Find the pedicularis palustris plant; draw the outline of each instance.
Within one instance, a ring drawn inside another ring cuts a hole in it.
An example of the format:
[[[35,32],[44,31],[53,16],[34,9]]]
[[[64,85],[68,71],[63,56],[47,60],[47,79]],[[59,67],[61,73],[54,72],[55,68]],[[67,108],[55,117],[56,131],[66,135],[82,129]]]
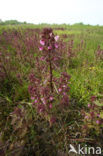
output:
[[[82,114],[84,119],[83,120],[84,123],[83,127],[83,131],[84,135],[87,135],[91,132],[95,133],[95,135],[101,135],[102,133],[101,134],[103,127],[103,106],[101,101],[98,101],[98,100],[96,96],[92,96],[90,99],[90,103],[88,105],[88,112],[84,112],[86,111],[82,112]]]
[[[53,93],[53,84],[52,80],[53,76],[52,72],[53,68],[52,64],[53,62],[56,58],[55,53],[56,53],[55,49],[59,47],[58,46],[57,42],[59,38],[59,36],[54,36],[53,32],[51,28],[45,28],[42,33],[41,36],[40,44],[41,44],[40,48],[39,48],[42,52],[43,50],[44,55],[43,53],[44,58],[46,58],[46,62],[48,63],[49,67],[50,84],[51,93],[52,91]]]
[[[58,42],[59,36],[55,36],[52,29],[50,28],[45,28],[41,34],[39,51],[40,50],[42,54],[41,59],[42,57],[41,62],[45,62],[45,66],[48,67],[45,75],[45,78],[42,78],[42,81],[40,76],[40,78],[39,78],[33,73],[31,73],[29,77],[30,81],[29,92],[31,96],[32,102],[33,107],[36,108],[37,111],[42,117],[47,119],[50,123],[51,126],[57,119],[58,113],[60,114],[66,107],[66,110],[69,104],[69,85],[68,87],[70,77],[66,72],[62,72],[60,75],[60,77],[54,77],[53,74],[54,65],[56,60],[58,60],[59,57],[60,59],[61,54],[58,54]],[[42,76],[43,77],[43,74]]]

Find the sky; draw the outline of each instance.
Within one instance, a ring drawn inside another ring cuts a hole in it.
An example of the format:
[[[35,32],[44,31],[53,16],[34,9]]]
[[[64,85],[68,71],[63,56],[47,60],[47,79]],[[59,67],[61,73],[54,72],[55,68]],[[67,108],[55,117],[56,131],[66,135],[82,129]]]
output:
[[[103,25],[103,0],[0,0],[0,19],[4,21],[5,20],[13,20],[15,19],[22,22],[26,21],[27,22],[36,24],[43,23],[48,23],[53,24],[51,23],[63,24],[61,23],[72,24],[82,22],[85,24],[98,25],[96,24]]]

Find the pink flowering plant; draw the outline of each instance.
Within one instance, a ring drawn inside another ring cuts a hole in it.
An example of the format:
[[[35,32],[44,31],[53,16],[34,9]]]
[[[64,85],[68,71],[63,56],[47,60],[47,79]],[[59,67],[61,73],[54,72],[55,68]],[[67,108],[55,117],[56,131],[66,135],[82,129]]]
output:
[[[0,118],[2,122],[1,115],[5,117],[5,111],[7,111],[7,116],[0,125],[0,129],[2,129],[2,135],[0,132],[0,148],[2,143],[4,154],[8,151],[12,154],[17,149],[21,150],[28,147],[29,151],[29,143],[33,152],[40,152],[42,148],[44,151],[44,144],[49,152],[48,145],[50,144],[51,152],[56,146],[56,140],[53,144],[51,140],[55,140],[56,136],[59,143],[59,138],[57,137],[60,133],[63,137],[60,139],[64,140],[64,136],[62,134],[65,131],[58,131],[67,123],[63,120],[68,117],[68,114],[70,106],[69,87],[70,81],[70,77],[67,72],[62,72],[61,68],[63,64],[64,57],[63,56],[65,51],[64,46],[58,35],[54,35],[53,30],[49,28],[45,28],[41,34],[41,35],[38,41],[39,31],[35,29],[26,30],[21,32],[15,30],[6,32],[0,37],[0,43],[5,43],[6,47],[1,44],[0,51],[0,88],[2,91],[0,94],[5,91],[8,94],[4,94],[3,99],[8,99],[3,102],[3,108],[2,115],[0,111]],[[56,71],[60,74],[58,76],[54,76],[54,71]],[[8,104],[4,108],[4,103]],[[5,48],[10,46],[9,50]],[[64,146],[63,143],[59,146]],[[5,122],[6,124],[6,129],[5,126]]]
[[[84,131],[88,133],[86,135],[90,133],[90,131],[91,131],[97,135],[100,135],[101,131],[103,127],[103,109],[102,111],[103,107],[102,104],[98,101],[96,96],[92,96],[90,100],[90,103],[88,105],[88,110],[89,108],[88,112],[84,112],[83,110],[82,114],[84,118],[83,121],[84,121],[83,130]]]
[[[57,53],[58,44],[57,42],[59,38],[59,36],[55,36],[53,33],[53,30],[50,28],[45,28],[42,33],[41,36],[40,42],[40,46],[39,50],[41,51],[42,49],[41,62],[46,62],[45,66],[47,67],[48,65],[48,68],[44,75],[46,77],[43,77],[43,75],[40,77],[36,76],[35,73],[31,73],[29,77],[30,81],[29,90],[29,92],[31,96],[32,104],[33,108],[35,108],[40,116],[44,118],[49,121],[50,125],[51,125],[57,121],[58,116],[57,114],[61,112],[61,108],[62,108],[62,112],[70,105],[69,96],[69,84],[70,76],[65,72],[61,72],[60,77],[57,77],[59,78],[53,76],[53,72],[54,66],[53,67],[54,59],[54,58],[58,58]]]
[[[103,50],[99,44],[98,47],[95,53],[96,57],[96,59],[101,60],[103,60]]]

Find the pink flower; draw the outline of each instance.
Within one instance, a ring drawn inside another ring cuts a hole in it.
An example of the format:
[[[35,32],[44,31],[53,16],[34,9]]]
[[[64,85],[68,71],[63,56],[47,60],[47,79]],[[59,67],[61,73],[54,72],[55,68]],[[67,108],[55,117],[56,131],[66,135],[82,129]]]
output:
[[[39,109],[39,113],[40,113],[44,111],[41,107],[41,109]]]
[[[52,108],[52,104],[50,104],[49,106],[50,110]]]
[[[100,117],[100,114],[97,114],[97,117]]]
[[[92,105],[88,104],[88,108],[92,107],[90,106]]]
[[[46,111],[45,110],[45,109],[44,105],[40,104],[39,103],[38,108],[39,113]]]
[[[64,89],[66,86],[67,85],[63,85]]]
[[[41,98],[41,100],[45,106],[46,103],[46,100],[43,98]]]
[[[58,44],[55,44],[55,48],[58,48]]]
[[[48,50],[51,50],[53,48],[50,46],[48,46]]]
[[[64,93],[63,91],[63,95],[66,95],[65,91]]]
[[[58,42],[59,36],[58,35],[54,37],[56,42],[57,40]]]
[[[53,57],[55,58],[52,60],[57,61],[58,60],[57,57]]]
[[[57,90],[60,92],[63,90],[60,88]]]
[[[53,99],[52,95],[50,98],[51,102]]]
[[[35,104],[36,103],[39,101],[35,100]]]
[[[89,117],[90,116],[85,116],[85,119],[88,119]]]
[[[98,124],[100,124],[100,121],[98,120],[95,122]]]
[[[43,49],[43,47],[39,47],[39,50],[42,51]]]
[[[32,97],[31,96],[31,100],[34,100],[36,98]]]
[[[52,33],[49,34],[51,38],[52,34]]]
[[[41,58],[40,56],[40,60],[43,61],[46,59],[42,56]]]
[[[46,43],[42,40],[40,40],[40,43],[43,47],[45,44]]]

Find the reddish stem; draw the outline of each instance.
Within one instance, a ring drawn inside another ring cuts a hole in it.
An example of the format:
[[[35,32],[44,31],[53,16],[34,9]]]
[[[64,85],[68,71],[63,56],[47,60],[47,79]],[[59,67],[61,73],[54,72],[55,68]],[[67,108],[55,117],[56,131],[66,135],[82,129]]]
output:
[[[52,80],[53,76],[52,71],[52,66],[51,59],[50,50],[49,53],[49,61],[50,73],[50,86],[52,94],[53,92],[53,84]]]

